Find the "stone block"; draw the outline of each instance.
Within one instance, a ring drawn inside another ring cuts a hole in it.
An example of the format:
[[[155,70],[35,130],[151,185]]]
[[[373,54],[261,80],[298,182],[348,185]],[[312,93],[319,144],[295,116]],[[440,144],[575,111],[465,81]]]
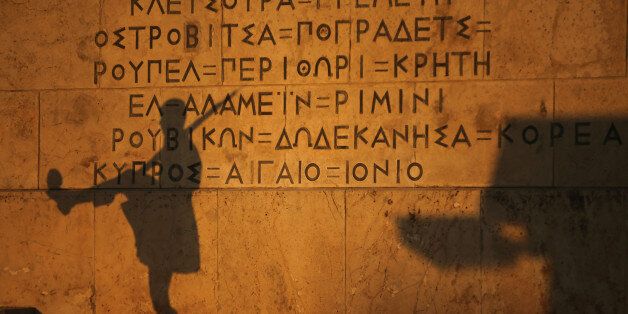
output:
[[[36,189],[38,185],[38,135],[38,94],[23,92],[2,92],[0,96],[0,144],[3,148],[0,152],[0,158],[3,162],[3,169],[0,175],[0,188],[7,189]]]
[[[342,311],[344,307],[344,192],[331,190],[309,191],[228,191],[219,191],[219,206],[218,289],[219,311],[328,312]]]
[[[90,203],[91,193],[80,199],[82,202],[65,215],[59,209],[59,204],[70,204],[80,200],[72,193],[59,193],[54,195],[54,201],[44,192],[3,192],[0,196],[0,253],[0,307],[35,307],[43,313],[89,313],[93,312],[94,292],[94,241],[93,224],[94,218],[93,207]]]
[[[547,1],[487,0],[485,5],[486,19],[490,20],[493,30],[486,38],[485,49],[490,50],[493,58],[493,69],[491,77],[497,79],[549,78],[558,77],[564,78],[624,76],[626,72],[626,1],[622,0],[605,1],[601,0]]]
[[[0,78],[0,89],[13,90],[67,88],[85,88],[94,87],[91,83],[93,62],[99,58],[99,49],[94,43],[94,36],[99,27],[100,0],[89,0],[76,3],[37,0],[35,1],[13,2],[3,3],[3,8],[0,14],[0,26],[3,30],[0,39],[4,44],[0,48],[0,62],[3,66],[3,74]]]
[[[96,311],[111,312],[153,312],[149,280],[152,275],[157,289],[168,289],[171,306],[181,312],[216,312],[217,264],[216,260],[217,244],[217,232],[216,191],[160,191],[146,192],[122,190],[115,192],[96,192],[96,252]],[[160,284],[158,278],[169,273],[173,276],[169,284]],[[160,300],[157,296],[154,300],[159,304]]]
[[[481,259],[480,192],[476,190],[414,190],[405,189],[392,191],[382,190],[359,190],[347,192],[347,312],[476,312],[481,312]]]

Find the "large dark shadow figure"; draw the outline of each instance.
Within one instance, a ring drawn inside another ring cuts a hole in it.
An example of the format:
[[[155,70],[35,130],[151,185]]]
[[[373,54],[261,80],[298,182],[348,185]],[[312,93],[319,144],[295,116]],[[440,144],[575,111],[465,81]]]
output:
[[[493,269],[510,266],[523,256],[534,256],[544,259],[548,287],[547,312],[620,313],[626,311],[628,252],[627,240],[628,218],[628,202],[626,189],[574,188],[490,188],[482,191],[480,217],[441,218],[421,217],[419,213],[412,213],[398,218],[397,224],[402,242],[419,255],[427,258],[437,266],[444,269],[479,268],[488,273]],[[586,167],[577,163],[571,164],[570,173],[583,177],[613,166],[614,178],[627,177],[626,158],[620,146],[626,144],[616,140],[588,148],[573,146],[573,136],[556,143],[555,150],[570,149],[576,152],[591,149],[599,149],[601,164],[585,158]],[[521,149],[511,145],[502,149],[493,182],[500,183],[506,178],[537,170],[534,160],[525,159]],[[512,121],[525,125],[533,124],[550,126],[548,121]],[[610,119],[591,123],[606,126],[611,125]],[[626,121],[615,121],[617,128],[627,125]],[[563,125],[572,125],[578,121],[563,121]],[[551,150],[550,144],[546,142],[545,147]],[[565,164],[571,161],[562,159]]]
[[[122,178],[126,180],[137,175],[126,169],[120,175],[87,190],[60,190],[62,183],[62,176],[55,168],[48,173],[49,196],[56,201],[59,209],[65,215],[69,214],[72,208],[78,204],[93,201],[96,207],[112,203],[117,194],[124,194],[128,200],[122,204],[123,212],[133,230],[138,258],[148,268],[150,294],[154,309],[159,313],[177,313],[170,304],[169,295],[169,288],[173,273],[196,273],[200,267],[199,244],[198,234],[192,201],[192,194],[199,186],[199,182],[189,182],[185,189],[180,189],[175,193],[161,193],[157,195],[150,192],[123,188],[117,181]],[[166,131],[169,127],[178,130],[180,135],[179,140],[183,147],[171,150],[166,149],[168,143],[145,164],[150,165],[155,161],[165,166],[160,175],[149,173],[144,175],[150,180],[160,180],[165,177],[166,166],[175,163],[182,165],[198,164],[196,169],[203,169],[198,151],[195,146],[187,147],[188,140],[182,140],[181,136],[188,136],[190,128],[196,128],[214,112],[224,106],[224,101],[215,105],[214,110],[207,113],[184,130],[185,117],[184,112],[185,104],[180,99],[171,99],[162,107],[163,113],[160,121],[162,138],[167,142]],[[93,188],[107,189],[93,197]]]

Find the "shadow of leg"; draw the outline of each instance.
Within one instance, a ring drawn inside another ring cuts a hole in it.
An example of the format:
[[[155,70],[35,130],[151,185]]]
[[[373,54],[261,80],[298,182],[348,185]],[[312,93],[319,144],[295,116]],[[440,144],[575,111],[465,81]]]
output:
[[[153,268],[149,268],[149,286],[152,303],[156,313],[165,314],[173,314],[177,312],[171,307],[169,299],[169,287],[172,276],[172,272],[169,271],[157,270]]]

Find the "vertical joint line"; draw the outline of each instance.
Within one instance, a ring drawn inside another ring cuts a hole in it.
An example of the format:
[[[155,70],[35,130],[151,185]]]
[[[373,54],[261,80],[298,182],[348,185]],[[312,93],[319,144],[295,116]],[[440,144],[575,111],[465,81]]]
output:
[[[37,189],[41,188],[40,184],[41,164],[41,91],[39,91],[37,97],[38,101],[37,128],[37,178]]]
[[[219,227],[220,229],[219,220],[219,190],[217,189],[215,190],[216,202],[216,208],[215,212],[216,216],[216,254],[215,258],[216,258],[215,272],[216,278],[214,287],[215,305],[218,312],[220,307],[219,296],[219,285],[220,281],[219,270],[219,260],[220,262],[219,253],[219,246],[220,242],[219,235]]]
[[[98,18],[99,30],[97,31],[101,31],[103,28],[102,22],[103,14],[104,0],[100,0],[99,3],[99,14]],[[102,48],[100,47],[98,47],[98,55],[99,61],[102,61]],[[97,87],[100,88],[101,86],[101,80],[99,80],[97,84]]]
[[[483,32],[482,35],[482,52],[483,58],[486,54],[486,32]],[[483,0],[483,20],[485,21],[487,20],[486,15],[486,0]],[[482,74],[482,78],[485,79],[486,79],[486,69],[483,69]]]
[[[348,82],[352,82],[351,73],[351,65],[353,60],[352,49],[353,35],[352,37],[353,13],[352,6],[349,6],[349,18],[350,22],[349,27],[349,55],[348,76]]]
[[[556,97],[556,81],[555,79],[551,82],[553,83],[552,98],[552,122],[555,122]],[[555,176],[556,170],[555,172],[556,156],[556,148],[552,146],[552,187],[556,187],[555,180]]]
[[[483,257],[484,249],[483,233],[484,229],[484,205],[485,199],[484,201],[486,190],[481,188],[480,193],[480,231],[479,229],[480,239],[480,278],[479,282],[480,286],[480,313],[484,313],[483,308],[484,290],[483,292],[484,269],[484,261]]]
[[[92,313],[96,313],[97,296],[96,291],[96,269],[95,264],[96,266],[96,208],[95,204],[96,193],[95,189],[92,193],[92,203],[93,225],[92,227],[93,231],[93,239],[92,272],[92,276],[93,280],[92,285],[92,298],[91,302],[92,308]]]
[[[347,266],[348,268],[347,261],[347,222],[348,218],[347,211],[347,189],[343,189],[344,205],[344,312],[346,313],[348,312],[347,307]]]
[[[220,58],[219,63],[217,66],[217,72],[219,68],[221,73],[220,85],[224,85],[224,80],[225,76],[223,62],[224,55],[223,54],[223,27],[220,27],[218,32],[220,35],[219,41],[220,49]],[[222,0],[220,5],[221,13],[221,22],[219,26],[224,25],[224,9]]]

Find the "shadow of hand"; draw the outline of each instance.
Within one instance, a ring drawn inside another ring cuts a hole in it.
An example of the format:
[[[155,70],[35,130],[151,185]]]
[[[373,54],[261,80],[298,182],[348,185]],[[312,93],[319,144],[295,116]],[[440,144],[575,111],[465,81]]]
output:
[[[47,183],[48,187],[47,194],[56,204],[60,212],[64,215],[68,215],[75,204],[70,198],[66,197],[62,197],[61,187],[63,180],[61,173],[57,169],[53,169],[48,172],[47,179]]]

